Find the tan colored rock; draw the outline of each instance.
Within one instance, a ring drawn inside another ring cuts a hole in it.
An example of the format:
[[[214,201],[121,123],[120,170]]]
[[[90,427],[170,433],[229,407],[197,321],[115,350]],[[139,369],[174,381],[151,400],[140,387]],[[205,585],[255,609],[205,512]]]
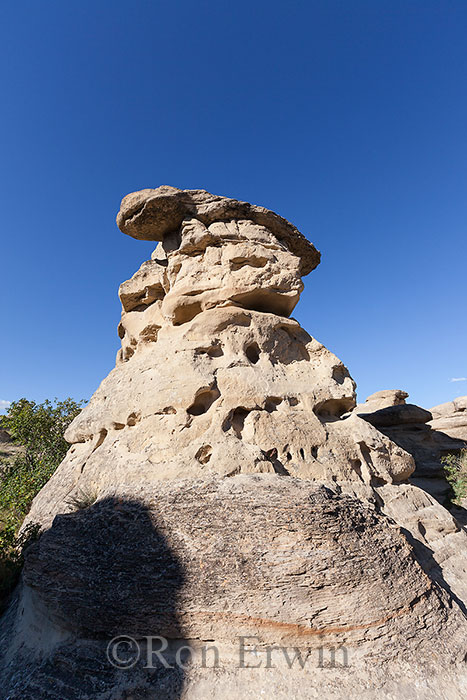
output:
[[[408,393],[399,391],[381,391],[372,395],[364,402],[355,407],[353,412],[373,425],[396,444],[414,457],[416,469],[411,476],[411,482],[431,494],[441,503],[447,504],[450,487],[445,477],[442,458],[449,453],[457,453],[467,445],[467,397],[461,397],[453,402],[440,405],[428,411],[412,404],[405,404]]]
[[[396,489],[383,486],[378,489],[378,494],[384,503],[383,512],[408,531],[412,537],[418,561],[431,578],[439,583],[457,602],[467,616],[467,530],[441,505],[428,493],[421,488],[403,484]]]
[[[284,242],[294,255],[300,258],[303,275],[309,274],[320,262],[320,254],[310,242],[289,222],[270,210],[249,203],[211,194],[203,190],[181,190],[168,186],[161,186],[155,189],[147,189],[132,193],[123,198],[117,220],[118,227],[125,233],[139,239],[161,241],[170,234],[179,230],[183,220],[195,218],[206,226],[216,222],[250,221],[266,228],[273,233],[278,240]]]
[[[442,693],[439,697],[454,698],[465,653],[465,618],[444,589],[432,581],[413,557],[413,547],[399,527],[372,505],[305,480],[275,475],[247,475],[229,479],[172,480],[149,488],[110,489],[90,508],[56,518],[52,528],[28,551],[23,580],[36,616],[25,620],[24,601],[10,611],[9,656],[21,664],[22,673],[13,680],[0,677],[13,700],[29,697],[64,698],[74,700],[98,692],[100,698],[123,697],[141,686],[151,698],[202,697],[212,697],[238,698],[231,681],[236,676],[247,697],[285,698],[352,696],[369,688],[387,698],[403,679],[407,690],[395,697],[422,698],[425,683]],[[156,658],[155,669],[144,668],[144,654],[137,666],[121,676],[106,660],[106,647],[110,639],[122,634],[137,638],[144,648],[145,637],[155,634],[171,641],[169,652],[174,668],[163,673]],[[176,645],[189,645],[198,654],[186,669],[178,668],[173,658]],[[248,649],[257,648],[260,655],[245,654],[247,665],[262,666],[245,682],[238,645],[243,637]],[[220,668],[203,668],[201,647],[217,648]],[[296,660],[291,672],[283,648],[292,660],[297,654],[308,662],[303,670]],[[40,621],[40,629],[48,631],[39,647],[34,627]],[[326,669],[322,665],[331,663],[331,649],[337,650],[337,663]]]
[[[442,432],[452,438],[464,441],[467,447],[467,396],[463,396],[457,398],[452,401],[433,407],[430,411],[434,419],[430,422],[430,426],[437,431]]]
[[[406,392],[401,390],[381,390],[370,395],[363,403],[358,404],[353,411],[359,415],[362,414],[369,414],[384,408],[392,406],[405,405],[405,399],[410,395]]]
[[[228,476],[244,473],[279,473],[319,480],[358,481],[369,484],[404,481],[414,469],[413,458],[356,415],[341,417],[355,406],[355,385],[343,363],[302,329],[295,320],[288,318],[303,288],[299,258],[262,225],[244,220],[211,223],[208,227],[200,221],[183,219],[179,230],[166,235],[151,257],[119,290],[123,309],[119,329],[122,345],[117,364],[65,435],[74,446],[62,465],[35,502],[29,519],[49,523],[55,512],[64,512],[68,498],[81,490],[100,492],[114,483],[138,483],[213,474]]]
[[[323,698],[362,697],[456,698],[467,683],[464,666],[465,638],[464,532],[432,498],[405,483],[415,467],[413,457],[355,411],[355,384],[343,363],[289,317],[303,288],[301,277],[319,263],[319,253],[291,224],[266,209],[204,192],[163,187],[126,196],[117,220],[123,231],[137,238],[160,241],[152,257],[119,289],[123,310],[118,332],[122,342],[116,365],[65,434],[72,445],[64,461],[35,500],[27,520],[48,529],[27,554],[23,583],[0,625],[0,682],[11,700],[27,697],[116,700],[134,698]],[[120,673],[104,661],[110,636],[132,634],[143,644],[147,635],[165,635],[173,658],[182,643],[198,649],[205,641],[216,645],[225,659],[218,670],[193,665],[147,671],[141,661],[128,673]],[[279,664],[246,676],[239,670],[238,637],[257,636],[259,653],[268,658],[268,645],[319,655],[311,670],[292,669],[283,652]],[[369,403],[382,411],[411,410],[402,391],[374,395]],[[344,649],[341,667],[318,661],[330,647]]]

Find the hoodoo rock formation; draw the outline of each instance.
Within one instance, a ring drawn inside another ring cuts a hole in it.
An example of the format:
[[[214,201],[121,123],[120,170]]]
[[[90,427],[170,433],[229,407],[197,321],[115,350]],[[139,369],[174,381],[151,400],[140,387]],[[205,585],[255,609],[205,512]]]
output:
[[[27,520],[43,527],[42,538],[28,549],[22,582],[0,624],[1,680],[5,698],[113,698],[341,698],[358,693],[361,697],[460,698],[466,691],[466,533],[440,504],[406,481],[415,469],[414,458],[355,410],[355,384],[343,363],[290,317],[303,288],[302,278],[319,264],[319,252],[291,223],[269,210],[199,190],[184,191],[165,186],[125,196],[116,221],[123,232],[135,238],[159,242],[151,258],[120,289],[122,315],[118,330],[121,342],[116,365],[68,430],[69,454],[35,500]],[[115,635],[131,635],[144,651],[131,667],[118,667],[106,658],[107,645]],[[183,645],[192,647],[191,662],[146,664],[150,636],[164,636],[172,662]],[[203,662],[203,645],[217,648],[219,667]],[[72,509],[82,493],[96,502],[76,512]],[[381,397],[389,408],[407,397]]]
[[[291,224],[264,209],[199,191],[181,191],[167,186],[124,197],[117,220],[123,231],[139,238],[161,240],[152,257],[120,289],[122,312],[119,330],[122,345],[115,368],[102,383],[87,406],[67,431],[66,438],[73,446],[66,460],[35,503],[31,518],[47,526],[57,512],[62,512],[70,495],[91,488],[98,493],[116,483],[138,483],[210,475],[231,476],[242,473],[275,473],[319,480],[391,483],[406,479],[414,469],[413,458],[358,416],[338,420],[355,405],[355,385],[343,363],[289,317],[304,287],[301,276],[319,263],[319,253]]]

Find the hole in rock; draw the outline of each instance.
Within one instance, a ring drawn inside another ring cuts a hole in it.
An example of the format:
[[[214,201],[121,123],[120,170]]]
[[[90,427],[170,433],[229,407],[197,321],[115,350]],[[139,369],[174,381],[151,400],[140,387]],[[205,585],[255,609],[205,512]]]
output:
[[[140,332],[140,339],[146,342],[156,342],[158,337],[158,333],[160,329],[160,326],[154,324],[150,324]]]
[[[131,427],[135,425],[139,420],[139,416],[136,412],[133,412],[128,416],[127,421],[127,425]]]
[[[232,271],[238,270],[245,266],[248,266],[258,268],[265,267],[268,261],[265,257],[253,256],[247,258],[245,257],[240,257],[234,258],[230,260],[230,266]]]
[[[263,289],[252,290],[254,291],[233,295],[230,300],[246,309],[250,309],[256,311],[270,313],[288,317],[298,301],[298,296],[287,295],[278,291]]]
[[[317,459],[318,455],[318,446],[313,446],[310,450],[310,452],[311,456],[315,459]]]
[[[289,397],[288,400],[288,402],[290,406],[294,406],[298,405],[299,401],[296,397]]]
[[[351,460],[351,464],[352,468],[356,471],[360,478],[362,478],[361,468],[362,464],[361,460],[359,459],[353,459],[355,460]]]
[[[187,322],[192,320],[195,316],[201,313],[201,302],[194,302],[194,303],[187,305],[177,307],[174,312],[173,317],[173,325],[181,325]]]
[[[286,456],[287,461],[291,461],[292,460],[292,456],[290,452],[288,452],[287,451]]]
[[[263,453],[265,456],[269,461],[273,461],[277,459],[278,455],[278,451],[276,447],[274,447],[267,450],[263,450]]]
[[[195,350],[195,354],[199,355],[204,354],[212,358],[217,357],[223,356],[222,346],[220,342],[215,342],[214,344],[208,347],[200,347]]]
[[[191,406],[187,409],[187,413],[191,415],[196,416],[206,413],[211,406],[220,396],[220,392],[216,385],[211,386],[213,387],[200,389],[197,393]]]
[[[222,427],[224,431],[228,431],[231,427],[235,433],[237,438],[241,439],[245,420],[250,411],[242,407],[237,407],[231,411],[225,420]]]
[[[125,426],[126,425],[121,423],[115,422],[113,422],[112,427],[115,430],[120,430],[124,428]]]
[[[200,464],[204,464],[208,463],[211,457],[212,453],[212,449],[211,445],[202,445],[198,450],[195,457],[199,462]]]
[[[118,326],[118,335],[120,339],[123,339],[125,335],[126,332],[124,327],[122,323],[119,323]]]
[[[108,433],[109,432],[105,429],[101,429],[99,435],[99,437],[97,441],[93,451],[95,450],[102,445]]]
[[[315,407],[314,412],[322,421],[329,421],[338,419],[354,407],[354,400],[351,398],[344,398],[340,399],[329,399],[322,402],[322,403]]]
[[[339,384],[343,384],[346,378],[350,377],[348,369],[343,365],[337,365],[332,370],[332,378]]]
[[[176,413],[176,409],[175,408],[171,406],[168,406],[163,408],[161,413],[164,414],[174,414]]]
[[[282,403],[282,399],[278,397],[267,397],[265,402],[265,406],[264,407],[267,412],[270,413],[277,410],[277,406],[281,403]]]
[[[299,451],[300,456],[303,461],[305,458],[304,449],[302,448],[300,448]]]
[[[219,322],[216,326],[216,332],[220,332],[224,330],[230,326],[236,326],[249,327],[251,324],[251,316],[239,310],[235,307],[231,307],[231,315],[227,318]]]
[[[260,350],[258,344],[255,342],[245,347],[245,352],[246,356],[251,363],[255,364],[259,361],[260,355]]]

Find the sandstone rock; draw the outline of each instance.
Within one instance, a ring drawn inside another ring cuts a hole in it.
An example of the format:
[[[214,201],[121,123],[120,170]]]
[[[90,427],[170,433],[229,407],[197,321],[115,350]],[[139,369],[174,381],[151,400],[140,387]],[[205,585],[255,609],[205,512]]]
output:
[[[457,520],[465,526],[467,522],[467,511],[465,507],[453,506],[450,501],[452,493],[451,486],[446,479],[442,458],[448,454],[456,454],[467,445],[467,424],[464,411],[467,404],[463,396],[453,402],[446,403],[427,411],[415,405],[405,404],[405,400],[409,395],[403,392],[382,391],[372,395],[364,403],[357,405],[353,412],[368,421],[399,446],[414,457],[416,467],[409,482],[433,496],[435,500],[449,508]],[[417,522],[422,532],[426,531],[425,525],[419,521],[419,510],[426,509],[422,504],[422,497],[414,492],[409,492],[409,507],[405,506],[400,512],[399,523],[407,525],[408,521]],[[446,567],[447,554],[441,550],[450,549],[451,545],[443,541],[441,548],[434,542],[435,560],[441,562],[443,571]],[[436,510],[434,529],[439,528],[442,532],[452,527],[448,518],[448,526],[440,524],[440,518],[445,515],[443,510]],[[395,503],[402,498],[403,490],[392,493],[391,500]],[[419,537],[415,524],[411,531],[415,538]],[[431,513],[432,506],[426,506]],[[467,600],[463,591],[463,601]],[[406,515],[411,510],[411,516]]]
[[[167,232],[151,258],[120,289],[122,315],[118,330],[122,343],[115,368],[102,383],[87,406],[69,428],[65,438],[74,445],[50,482],[36,499],[28,519],[48,526],[57,512],[66,512],[68,498],[81,490],[99,492],[115,483],[151,483],[161,480],[211,474],[230,476],[242,473],[278,473],[315,479],[375,483],[398,482],[407,478],[414,469],[413,458],[357,415],[344,416],[355,406],[355,384],[343,363],[289,317],[303,289],[301,263],[296,250],[264,225],[251,220],[211,221],[202,208],[204,219],[182,218],[172,212],[188,195],[163,189],[124,200],[119,218],[123,230],[142,225],[147,237],[152,220]],[[224,214],[244,216],[250,209],[222,200]],[[129,218],[137,204],[149,201],[141,224],[139,215]],[[163,217],[159,220],[159,202],[163,202]]]
[[[265,227],[286,244],[293,254],[301,259],[302,274],[308,274],[319,264],[320,254],[308,240],[290,223],[272,211],[249,203],[211,194],[203,190],[182,190],[169,186],[161,186],[155,189],[146,189],[130,194],[123,198],[117,220],[118,227],[125,233],[139,239],[161,241],[169,234],[177,231],[184,220],[194,218],[207,226],[213,223],[245,220]]]
[[[372,394],[366,399],[364,403],[358,404],[355,408],[355,413],[360,414],[364,413],[369,414],[390,406],[405,405],[405,400],[408,396],[408,393],[401,390],[382,390]]]
[[[150,697],[181,697],[185,685],[187,697],[202,697],[203,682],[206,697],[238,697],[232,688],[227,692],[233,673],[242,684],[238,640],[244,637],[259,650],[264,668],[269,648],[277,647],[269,667],[248,678],[245,697],[256,696],[267,681],[288,672],[281,647],[293,658],[297,653],[311,661],[306,672],[299,667],[264,696],[268,698],[298,698],[319,692],[322,697],[339,697],[368,688],[384,693],[389,684],[397,687],[402,675],[408,679],[403,697],[431,697],[420,692],[420,678],[433,685],[444,698],[457,697],[453,685],[454,669],[465,657],[465,619],[446,591],[430,579],[413,557],[413,547],[398,526],[368,503],[303,480],[275,475],[247,475],[229,479],[216,478],[165,482],[151,488],[124,490],[117,488],[104,493],[97,504],[76,513],[57,516],[51,529],[28,552],[23,579],[36,617],[25,622],[24,597],[10,613],[9,659],[14,658],[23,673],[13,677],[4,671],[3,687],[10,686],[9,698],[94,698],[128,697],[122,693],[142,686]],[[147,670],[142,664],[122,677],[105,660],[107,641],[122,633],[143,641],[150,634],[172,639],[171,655],[178,641],[196,650],[215,641],[222,662],[220,669],[203,668],[199,660],[185,669]],[[338,665],[325,670],[319,666],[320,653],[329,656],[329,648],[339,649]],[[40,619],[45,635],[40,647],[31,631]],[[448,684],[440,670],[452,668]],[[259,659],[251,654],[247,662],[257,666]]]
[[[0,684],[9,700],[23,698],[127,700],[131,698],[332,698],[353,697],[458,698],[467,687],[465,671],[466,533],[429,495],[406,483],[414,468],[413,457],[387,436],[396,428],[425,427],[426,411],[405,405],[405,391],[380,392],[368,401],[364,420],[355,409],[355,385],[345,365],[290,317],[304,285],[300,278],[319,263],[319,253],[291,224],[266,209],[200,191],[163,187],[126,196],[117,220],[123,231],[137,238],[160,241],[152,257],[120,289],[122,315],[118,330],[121,342],[116,365],[65,434],[72,447],[50,481],[36,497],[26,523],[36,522],[46,531],[27,554],[22,585],[0,623]],[[143,662],[150,634],[166,636],[172,660],[187,643],[198,661],[171,669],[160,663],[148,670]],[[133,635],[141,645],[143,656],[126,670],[114,668],[104,656],[112,635]],[[263,669],[239,669],[238,639],[254,636]],[[204,643],[216,645],[223,660],[217,669],[199,663]],[[318,654],[308,669],[290,667],[288,653]],[[322,662],[330,647],[341,650],[340,664]],[[385,418],[371,425],[374,405]],[[271,647],[276,647],[277,665],[271,663]],[[74,513],[79,498],[88,507]]]
[[[373,413],[357,413],[363,418],[376,427],[381,428],[396,426],[417,424],[422,425],[432,419],[431,413],[413,404],[403,404],[401,405],[388,406],[378,410]]]
[[[460,399],[436,407],[428,411],[413,404],[406,404],[405,400],[409,395],[405,392],[382,391],[372,395],[363,403],[356,406],[353,412],[373,425],[403,449],[413,455],[416,467],[411,480],[427,490],[441,500],[445,500],[449,487],[445,479],[441,458],[450,453],[456,453],[467,445],[467,400]],[[461,439],[464,434],[465,442]]]
[[[429,425],[435,430],[441,432],[454,439],[463,441],[467,447],[467,396],[457,398],[450,402],[436,406],[430,409],[433,418]]]

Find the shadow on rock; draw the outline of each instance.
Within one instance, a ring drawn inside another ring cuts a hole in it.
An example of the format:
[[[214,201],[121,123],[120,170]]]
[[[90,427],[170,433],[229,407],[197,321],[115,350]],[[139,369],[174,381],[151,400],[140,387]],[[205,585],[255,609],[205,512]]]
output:
[[[127,700],[161,697],[172,700],[181,697],[184,683],[183,666],[175,662],[175,653],[184,640],[177,617],[177,596],[184,582],[182,567],[168,544],[162,519],[137,500],[111,497],[75,513],[56,516],[52,526],[27,553],[23,576],[25,590],[31,590],[35,608],[41,612],[58,636],[66,639],[54,647],[44,658],[24,659],[24,673],[18,673],[18,657],[14,660],[8,681],[9,689],[0,697],[15,700],[21,698],[83,700],[97,697]],[[148,644],[148,636],[162,638]],[[17,615],[23,615],[25,611],[18,608]]]
[[[407,529],[401,527],[401,531],[405,536],[412,547],[417,560],[420,565],[427,575],[449,594],[449,595],[457,604],[462,611],[465,617],[467,617],[467,609],[464,603],[454,592],[449,584],[446,580],[443,571],[441,567],[434,557],[434,552],[411,534]]]

